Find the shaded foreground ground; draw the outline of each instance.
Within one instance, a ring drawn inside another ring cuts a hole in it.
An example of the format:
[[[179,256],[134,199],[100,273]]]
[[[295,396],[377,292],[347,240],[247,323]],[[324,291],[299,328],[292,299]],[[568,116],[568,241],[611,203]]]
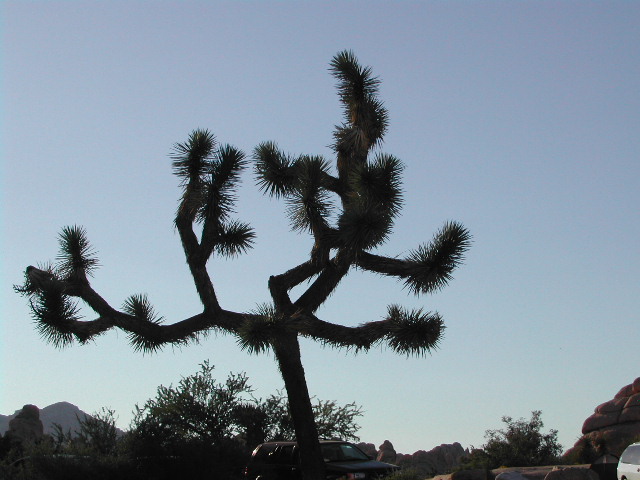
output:
[[[567,468],[576,469],[589,469],[591,464],[585,464],[583,465],[557,465],[547,466],[525,467],[508,467],[491,470],[491,476],[494,478],[501,473],[510,472],[517,472],[521,474],[529,480],[543,480],[549,472],[556,468],[569,469]],[[463,472],[458,472],[458,474],[448,474],[435,476],[432,480],[452,480],[452,476],[458,477],[460,473],[465,473]],[[473,478],[462,475],[461,479],[467,480],[467,478]]]

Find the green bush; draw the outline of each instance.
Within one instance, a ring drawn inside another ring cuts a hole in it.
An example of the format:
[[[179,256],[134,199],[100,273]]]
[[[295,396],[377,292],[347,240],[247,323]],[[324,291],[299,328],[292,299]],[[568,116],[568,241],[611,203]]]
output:
[[[563,462],[571,464],[588,464],[593,463],[596,459],[605,454],[609,453],[607,444],[604,438],[600,435],[583,435],[578,440],[573,448],[563,457]]]
[[[502,417],[502,422],[507,426],[503,429],[487,430],[485,434],[487,441],[480,449],[473,448],[463,465],[464,468],[475,468],[494,469],[502,466],[517,467],[535,466],[556,464],[563,449],[557,439],[557,430],[550,430],[547,434],[540,432],[544,425],[541,418],[541,411],[533,411],[530,420],[521,419],[515,420],[507,416]]]

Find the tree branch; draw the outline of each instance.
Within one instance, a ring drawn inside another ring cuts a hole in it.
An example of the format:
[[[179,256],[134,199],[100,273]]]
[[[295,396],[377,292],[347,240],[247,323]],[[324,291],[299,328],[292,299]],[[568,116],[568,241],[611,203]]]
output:
[[[389,276],[396,276],[401,277],[406,274],[407,267],[409,262],[407,260],[387,257],[377,255],[366,252],[361,252],[356,259],[354,263],[358,267],[372,272]]]
[[[332,261],[327,262],[319,276],[299,298],[294,304],[295,307],[307,312],[315,312],[319,307],[333,292],[341,280],[348,272],[351,262],[344,257],[346,256],[338,254]]]
[[[422,245],[410,252],[409,256],[404,259],[394,259],[375,255],[363,252],[355,260],[358,267],[380,274],[402,278],[406,286],[415,294],[430,293],[444,287],[452,277],[452,272],[464,260],[464,254],[468,249],[471,243],[471,236],[467,229],[457,222],[447,222],[427,245]]]
[[[80,298],[95,312],[99,315],[99,319],[86,321],[70,318],[58,318],[58,325],[50,321],[50,327],[64,327],[65,333],[71,333],[83,343],[102,333],[115,327],[131,334],[133,343],[144,341],[147,350],[157,348],[163,344],[184,342],[194,338],[198,334],[216,327],[231,333],[236,333],[241,326],[251,315],[247,315],[223,310],[215,312],[204,312],[168,325],[119,311],[110,306],[87,282],[75,282],[60,280],[45,271],[30,266],[27,270],[27,279],[30,283],[28,295],[33,295],[39,292],[58,291],[67,296]]]
[[[438,313],[424,312],[420,310],[407,311],[395,305],[389,306],[386,319],[364,323],[356,327],[350,327],[332,323],[321,320],[315,316],[300,312],[292,317],[292,321],[300,334],[308,336],[336,347],[360,350],[366,350],[379,343],[386,341],[391,348],[397,352],[409,355],[421,355],[429,352],[437,347],[445,329],[443,321]]]
[[[201,247],[193,230],[192,223],[186,215],[181,215],[179,211],[175,223],[180,236],[187,263],[189,266],[197,292],[205,309],[214,312],[218,312],[222,310],[217,298],[213,284],[206,268],[206,263],[211,252],[204,252],[204,247]]]
[[[288,293],[291,289],[319,273],[323,269],[318,264],[310,260],[295,267],[282,274],[269,277],[269,288],[274,304],[279,311],[285,312],[290,310],[293,306]]]

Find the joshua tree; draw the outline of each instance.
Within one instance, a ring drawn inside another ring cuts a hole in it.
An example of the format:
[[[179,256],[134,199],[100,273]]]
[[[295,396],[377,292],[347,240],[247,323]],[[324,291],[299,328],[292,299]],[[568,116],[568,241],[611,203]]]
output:
[[[183,190],[175,220],[186,259],[203,308],[200,314],[167,325],[157,316],[145,295],[133,295],[117,310],[93,289],[89,279],[98,263],[82,227],[65,227],[60,235],[60,253],[56,266],[26,268],[25,283],[15,289],[29,297],[32,314],[44,339],[59,347],[77,341],[82,344],[115,327],[126,332],[134,349],[153,352],[165,345],[197,341],[202,334],[215,329],[237,336],[240,346],[253,354],[272,350],[284,382],[300,448],[304,480],[323,478],[324,467],[300,353],[299,336],[311,338],[333,347],[365,351],[378,344],[386,344],[399,354],[422,355],[437,347],[445,326],[439,314],[390,305],[384,318],[349,327],[320,319],[315,314],[352,268],[400,279],[413,295],[435,292],[446,285],[470,244],[470,233],[459,223],[447,221],[430,242],[420,245],[404,258],[378,256],[372,251],[387,240],[402,203],[401,176],[403,166],[398,158],[378,151],[387,127],[387,112],[377,95],[379,80],[368,67],[362,67],[350,51],[342,51],[333,58],[329,67],[336,80],[345,120],[335,128],[333,147],[336,158],[335,171],[323,157],[311,155],[289,156],[269,141],[255,147],[252,157],[258,185],[265,194],[284,199],[293,230],[312,234],[313,244],[308,258],[290,269],[267,279],[272,302],[249,312],[227,311],[219,302],[206,264],[213,254],[232,256],[247,252],[256,236],[248,224],[231,219],[240,175],[247,162],[242,151],[228,145],[217,146],[214,136],[207,130],[194,130],[186,142],[176,144],[172,156],[174,172],[180,179]],[[82,301],[98,316],[95,320],[81,320],[76,298]],[[291,298],[291,289],[306,282],[308,286],[298,298]]]

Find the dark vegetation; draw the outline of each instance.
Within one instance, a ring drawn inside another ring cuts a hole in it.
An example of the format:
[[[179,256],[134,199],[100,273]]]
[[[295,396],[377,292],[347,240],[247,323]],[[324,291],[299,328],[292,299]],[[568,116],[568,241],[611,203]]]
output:
[[[522,418],[516,420],[507,416],[501,417],[505,427],[501,429],[487,430],[485,434],[486,443],[481,448],[472,448],[469,456],[462,468],[470,468],[493,469],[501,467],[521,467],[551,465],[558,463],[562,448],[557,439],[557,430],[550,430],[547,434],[540,431],[544,426],[541,416],[541,411],[533,411],[530,420]]]
[[[578,440],[575,445],[563,458],[569,463],[584,464],[593,463],[598,458],[610,452],[606,441],[601,435],[589,436],[583,435]],[[629,443],[633,443],[633,441],[629,441]]]
[[[229,374],[224,382],[218,382],[213,376],[213,367],[205,361],[195,374],[182,378],[176,385],[158,386],[155,397],[148,400],[141,406],[136,405],[130,429],[122,435],[117,434],[115,411],[106,408],[82,420],[78,432],[64,432],[60,428],[35,445],[8,444],[5,439],[0,439],[0,478],[20,480],[128,479],[139,480],[151,478],[159,480],[181,478],[239,480],[252,450],[257,444],[271,440],[295,440],[295,431],[286,399],[280,391],[264,399],[255,397],[245,374]],[[557,441],[557,430],[542,433],[543,424],[540,411],[533,411],[530,420],[503,417],[504,428],[485,432],[486,443],[479,448],[472,448],[469,456],[459,470],[548,465],[558,464],[561,447]],[[362,408],[353,403],[339,405],[334,401],[313,400],[315,420],[323,434],[321,438],[358,440],[358,417],[362,417]],[[387,480],[421,480],[425,476],[409,467],[391,475]],[[570,459],[562,458],[563,463],[591,463],[581,458]]]
[[[80,429],[76,432],[64,431],[58,426],[53,435],[44,437],[38,444],[26,445],[0,442],[3,448],[0,454],[0,478],[48,480],[101,479],[173,479],[180,478],[203,479],[239,479],[251,451],[257,444],[271,440],[295,440],[293,422],[283,393],[275,393],[264,399],[256,398],[245,374],[230,374],[224,382],[218,382],[213,376],[213,367],[204,362],[195,374],[182,378],[176,386],[158,386],[155,397],[136,407],[130,429],[123,435],[118,435],[115,412],[107,408],[80,420]],[[316,420],[326,439],[336,438],[358,440],[356,419],[362,415],[362,409],[354,403],[339,405],[333,401],[314,400],[313,404]]]
[[[344,118],[335,128],[332,145],[334,156],[332,163],[319,155],[287,155],[271,140],[256,146],[251,157],[259,188],[268,196],[284,199],[292,230],[310,235],[310,255],[268,278],[271,303],[241,312],[226,311],[218,298],[207,263],[214,257],[232,257],[248,252],[257,238],[250,225],[232,218],[238,185],[247,161],[244,153],[231,145],[219,145],[208,130],[194,130],[185,142],[176,144],[172,156],[174,172],[180,181],[182,193],[174,221],[203,311],[195,315],[167,325],[155,312],[146,295],[132,294],[119,309],[93,288],[90,278],[100,265],[83,227],[64,227],[60,236],[60,253],[56,265],[26,268],[25,283],[15,289],[28,298],[34,320],[44,339],[59,347],[90,342],[112,328],[125,331],[134,349],[153,353],[164,346],[194,342],[213,331],[235,335],[240,346],[250,353],[272,352],[283,379],[293,426],[299,443],[304,480],[323,480],[324,465],[318,441],[319,434],[301,360],[299,336],[309,338],[328,346],[358,352],[383,344],[400,354],[422,355],[436,349],[445,328],[439,313],[390,305],[381,317],[356,326],[334,323],[318,318],[316,313],[352,269],[401,280],[409,292],[417,295],[433,293],[447,285],[470,245],[470,234],[460,222],[446,222],[430,241],[417,246],[405,256],[381,256],[374,251],[388,240],[402,205],[402,161],[379,150],[388,126],[387,110],[378,96],[379,81],[370,68],[361,66],[353,53],[345,50],[334,56],[329,67],[335,79]],[[92,320],[82,319],[80,301],[97,317]],[[291,292],[305,285],[300,297],[292,298]]]
[[[640,442],[640,435],[632,435],[628,436],[620,435],[616,442],[612,446],[601,433],[592,432],[579,438],[573,448],[566,452],[563,458],[567,463],[584,464],[592,463],[599,458],[605,455],[610,454],[618,457],[621,452],[618,445],[623,444],[625,447],[634,443]]]

